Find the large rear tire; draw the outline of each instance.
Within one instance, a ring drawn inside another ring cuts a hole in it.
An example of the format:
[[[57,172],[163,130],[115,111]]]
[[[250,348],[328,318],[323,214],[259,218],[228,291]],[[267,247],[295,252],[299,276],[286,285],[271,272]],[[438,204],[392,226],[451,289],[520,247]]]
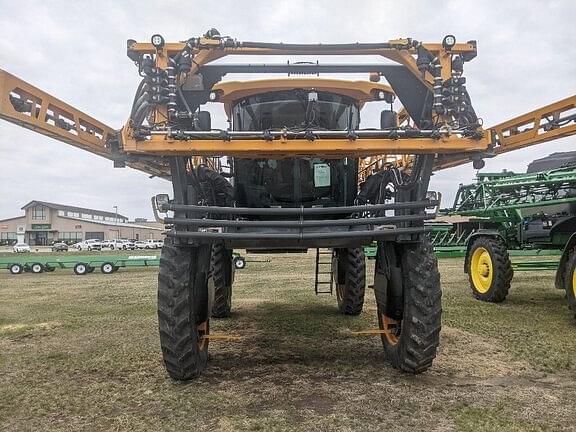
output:
[[[467,260],[467,270],[471,289],[474,297],[479,300],[487,302],[498,303],[503,302],[506,298],[508,294],[513,276],[513,271],[507,248],[503,241],[495,238],[487,237],[479,237],[473,241],[469,253]]]
[[[223,244],[214,244],[212,247],[211,272],[214,283],[214,303],[212,309],[212,317],[217,318],[224,318],[229,317],[231,313],[232,297],[233,272],[232,265],[232,250],[225,248]]]
[[[389,293],[377,300],[378,317],[382,341],[387,358],[394,367],[409,373],[416,374],[421,373],[430,368],[436,355],[441,327],[441,290],[437,259],[430,243],[427,240],[416,244],[401,245],[396,248],[397,264],[400,268],[403,299],[397,316],[393,317],[387,302],[391,294]]]
[[[348,249],[335,249],[333,254],[332,269],[333,276],[336,289],[338,308],[341,313],[347,315],[359,315],[363,308],[365,291],[366,275],[365,258],[363,248],[350,248]]]
[[[566,291],[566,299],[569,307],[574,314],[575,319],[576,317],[576,250],[571,252],[566,265],[565,280],[564,284]]]
[[[164,363],[168,374],[176,380],[187,380],[198,377],[206,367],[208,356],[209,315],[212,299],[209,278],[209,272],[211,249],[209,245],[194,247],[175,246],[172,239],[168,238],[161,254],[158,282],[158,313],[160,340]]]

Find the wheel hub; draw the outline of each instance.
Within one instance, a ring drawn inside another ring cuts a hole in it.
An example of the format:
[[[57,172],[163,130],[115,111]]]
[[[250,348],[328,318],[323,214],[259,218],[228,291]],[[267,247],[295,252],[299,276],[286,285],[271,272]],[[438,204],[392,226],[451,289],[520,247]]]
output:
[[[392,346],[396,345],[398,343],[398,339],[400,327],[400,321],[391,318],[384,314],[380,314],[380,321],[382,333],[386,339],[388,343]]]
[[[471,267],[470,271],[474,287],[477,291],[483,294],[489,291],[492,285],[493,277],[493,265],[490,253],[485,247],[480,247],[473,251],[471,259]]]

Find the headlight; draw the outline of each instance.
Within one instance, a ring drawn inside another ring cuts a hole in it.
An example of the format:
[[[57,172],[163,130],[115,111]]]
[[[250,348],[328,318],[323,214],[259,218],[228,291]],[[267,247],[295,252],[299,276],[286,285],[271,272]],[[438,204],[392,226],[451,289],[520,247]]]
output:
[[[456,43],[456,39],[454,35],[446,35],[443,40],[442,43],[443,47],[446,49],[451,49]]]
[[[151,37],[151,42],[156,49],[159,49],[163,47],[165,43],[164,39],[160,34],[156,34]]]

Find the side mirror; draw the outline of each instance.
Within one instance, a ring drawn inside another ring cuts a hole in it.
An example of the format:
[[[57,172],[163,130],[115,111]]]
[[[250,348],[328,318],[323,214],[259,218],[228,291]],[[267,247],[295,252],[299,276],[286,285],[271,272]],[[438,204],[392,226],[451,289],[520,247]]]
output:
[[[442,193],[438,191],[427,191],[426,196],[426,200],[433,202],[435,202],[435,204],[430,205],[425,208],[428,210],[434,210],[434,214],[437,214],[441,206],[442,197]]]
[[[204,131],[210,131],[211,129],[211,117],[210,112],[206,111],[199,111],[196,118],[197,120],[195,123],[199,130]]]
[[[383,110],[381,113],[381,129],[390,129],[397,128],[398,126],[398,117],[396,112],[392,110]]]

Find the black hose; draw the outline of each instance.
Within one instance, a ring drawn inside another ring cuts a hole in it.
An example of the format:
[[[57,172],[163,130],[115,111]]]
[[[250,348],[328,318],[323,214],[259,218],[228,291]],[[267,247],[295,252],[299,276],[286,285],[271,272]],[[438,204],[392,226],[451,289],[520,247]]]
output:
[[[138,108],[132,120],[133,120],[133,127],[136,128],[140,127],[148,114],[152,106],[151,104],[147,102],[143,102],[141,106],[139,107]]]
[[[148,96],[148,92],[144,92],[138,99],[132,109],[131,113],[130,118],[133,118],[135,113],[140,107],[143,103],[147,102]]]
[[[177,92],[183,103],[187,111],[190,115],[192,115],[192,111],[183,94],[179,85],[177,84],[176,83]]]
[[[142,93],[143,88],[146,83],[145,79],[142,79],[137,88],[136,92],[134,96],[131,112],[130,118],[132,118],[135,110],[137,99],[139,99],[140,95],[141,91]]]
[[[360,50],[369,49],[388,49],[397,46],[389,43],[363,43],[341,44],[293,44],[275,43],[253,42],[240,42],[239,45],[244,48],[280,49],[286,50],[317,51],[318,49],[333,50],[346,50],[350,49],[352,50],[356,49]]]

